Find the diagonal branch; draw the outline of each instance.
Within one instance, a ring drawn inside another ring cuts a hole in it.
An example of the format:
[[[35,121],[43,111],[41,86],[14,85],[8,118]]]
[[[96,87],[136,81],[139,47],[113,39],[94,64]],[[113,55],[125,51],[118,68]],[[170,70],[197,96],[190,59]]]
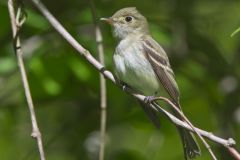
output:
[[[164,97],[157,97],[153,99],[154,101],[158,100],[162,100],[169,104],[185,121],[193,130],[201,140],[206,148],[209,152],[213,160],[217,160],[217,159],[211,148],[207,142],[205,140],[197,131],[192,124],[184,114],[177,106],[168,99]]]
[[[90,64],[105,76],[105,78],[109,79],[110,80],[117,85],[117,83],[114,78],[113,74],[109,71],[106,70],[103,65],[96,60],[90,53],[88,50],[87,50],[76,41],[66,30],[56,19],[39,0],[31,0],[34,4],[40,11],[53,27],[70,45],[76,49],[78,53],[84,57]],[[227,140],[220,137],[218,137],[211,133],[200,129],[195,127],[194,128],[200,135],[205,137],[214,142],[222,145],[228,149],[229,153],[238,160],[240,160],[238,151],[232,147],[236,144],[234,140],[231,137]],[[152,108],[160,112],[165,114],[173,123],[179,126],[194,132],[194,130],[186,123],[180,120],[159,106],[157,105],[151,105]],[[146,97],[142,95],[136,94],[134,94],[125,89],[126,92],[129,93],[135,97],[143,102]]]
[[[31,93],[29,87],[28,81],[24,65],[23,58],[23,53],[21,47],[21,42],[19,36],[19,32],[25,20],[25,15],[23,15],[23,12],[21,6],[17,6],[17,14],[15,14],[15,12],[12,0],[8,0],[8,7],[11,23],[13,35],[14,44],[14,48],[16,53],[18,64],[21,76],[25,94],[27,101],[30,113],[32,125],[32,131],[31,136],[37,140],[38,148],[41,160],[45,160],[45,156],[42,141],[41,134],[39,129],[38,126],[36,117],[33,103]]]
[[[103,75],[101,73],[100,76],[100,106],[101,110],[100,125],[100,141],[99,156],[99,160],[104,160],[105,141],[106,137],[106,130],[107,112],[107,104],[106,85],[106,81]],[[99,58],[100,63],[103,65],[105,64],[104,61],[104,50],[102,42],[102,34],[99,26],[97,22],[96,9],[92,0],[89,1],[93,20],[93,22],[95,26],[95,32],[97,47]]]

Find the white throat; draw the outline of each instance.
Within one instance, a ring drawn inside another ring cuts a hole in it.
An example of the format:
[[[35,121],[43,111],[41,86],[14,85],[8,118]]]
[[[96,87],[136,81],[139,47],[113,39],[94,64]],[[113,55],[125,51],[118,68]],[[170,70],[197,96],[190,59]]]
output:
[[[139,28],[137,28],[133,30],[132,28],[124,27],[118,25],[114,25],[114,36],[120,39],[124,39],[129,37],[129,36],[133,37],[134,36],[142,35],[141,29]]]

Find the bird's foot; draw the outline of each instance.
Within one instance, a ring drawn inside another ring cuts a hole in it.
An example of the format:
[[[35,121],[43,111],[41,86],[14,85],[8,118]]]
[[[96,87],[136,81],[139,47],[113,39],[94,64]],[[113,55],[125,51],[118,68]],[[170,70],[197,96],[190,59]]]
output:
[[[125,84],[122,85],[122,90],[125,91],[127,90],[128,86]]]
[[[155,96],[146,96],[144,100],[144,103],[148,104],[152,103],[155,99]]]

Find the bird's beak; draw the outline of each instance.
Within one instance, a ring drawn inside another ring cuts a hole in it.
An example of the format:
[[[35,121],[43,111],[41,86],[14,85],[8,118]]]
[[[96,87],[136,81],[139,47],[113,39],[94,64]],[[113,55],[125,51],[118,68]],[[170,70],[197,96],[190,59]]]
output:
[[[99,20],[106,22],[111,25],[112,25],[114,21],[113,20],[110,16],[109,18],[102,18]]]

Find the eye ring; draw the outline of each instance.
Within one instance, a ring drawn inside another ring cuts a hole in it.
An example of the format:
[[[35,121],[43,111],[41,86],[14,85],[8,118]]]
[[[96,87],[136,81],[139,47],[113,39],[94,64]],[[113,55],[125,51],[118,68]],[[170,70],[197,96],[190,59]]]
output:
[[[125,21],[127,22],[131,22],[133,18],[131,16],[127,16],[126,18],[125,16]]]

